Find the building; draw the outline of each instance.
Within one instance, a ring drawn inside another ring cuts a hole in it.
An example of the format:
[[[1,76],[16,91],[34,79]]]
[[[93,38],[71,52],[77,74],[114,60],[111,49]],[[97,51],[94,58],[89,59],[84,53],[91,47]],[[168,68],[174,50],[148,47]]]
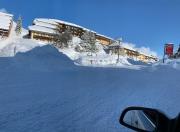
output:
[[[117,54],[118,56],[118,54],[122,56],[126,56],[133,59],[133,58],[140,61],[145,62],[151,62],[159,60],[157,58],[157,57],[150,55],[145,54],[138,51],[130,47],[122,46],[117,42],[117,41],[113,43],[109,45],[108,44],[108,48],[106,48],[107,53],[113,54]]]
[[[151,62],[158,61],[158,58],[154,56],[150,55],[142,54],[144,53],[139,53],[139,56],[138,54],[137,59],[142,61],[145,62]]]
[[[130,58],[135,58],[141,61],[146,62],[152,60],[156,61],[157,59],[157,58],[152,56],[146,55],[135,50],[129,47],[120,47],[118,41],[114,40],[114,39],[103,35],[91,30],[75,24],[59,20],[55,19],[51,19],[40,18],[33,20],[33,25],[31,26],[29,26],[29,34],[31,39],[41,40],[42,41],[53,42],[57,33],[57,26],[63,34],[64,30],[70,29],[73,35],[76,36],[81,37],[85,31],[93,32],[95,35],[97,41],[106,47],[106,51],[109,53],[114,54],[118,54],[123,56],[127,56]]]
[[[103,35],[99,34],[94,31],[91,30],[75,24],[59,20],[55,19],[51,19],[40,18],[33,20],[33,25],[31,26],[29,26],[29,34],[31,39],[34,39],[44,41],[52,42],[56,33],[56,29],[57,27],[62,30],[60,31],[63,32],[67,29],[70,29],[73,35],[76,36],[81,37],[85,31],[89,31],[94,33],[97,40],[98,41],[102,44],[105,45],[109,45],[113,39]]]
[[[10,35],[13,24],[13,15],[6,13],[0,12],[0,34],[1,38],[8,37],[10,36],[8,35]]]
[[[56,33],[56,31],[57,23],[52,21],[51,22],[45,19],[36,19],[33,21],[33,25],[31,26],[29,26],[29,34],[31,39],[40,40],[42,41],[53,42],[54,38],[54,36]]]

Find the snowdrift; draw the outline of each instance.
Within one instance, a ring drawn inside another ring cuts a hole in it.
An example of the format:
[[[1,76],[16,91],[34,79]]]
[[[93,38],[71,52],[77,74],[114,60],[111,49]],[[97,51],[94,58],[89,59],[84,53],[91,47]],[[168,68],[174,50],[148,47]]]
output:
[[[47,46],[37,47],[36,47],[29,51],[23,53],[19,52],[13,57],[1,57],[0,60],[0,64],[1,66],[3,62],[4,67],[6,64],[4,63],[9,63],[6,65],[12,66],[10,67],[15,67],[19,69],[24,68],[22,69],[30,70],[47,71],[60,70],[65,68],[69,69],[75,67],[73,61],[71,61],[68,57],[63,54],[59,53],[59,52],[57,49],[50,45],[45,45]]]

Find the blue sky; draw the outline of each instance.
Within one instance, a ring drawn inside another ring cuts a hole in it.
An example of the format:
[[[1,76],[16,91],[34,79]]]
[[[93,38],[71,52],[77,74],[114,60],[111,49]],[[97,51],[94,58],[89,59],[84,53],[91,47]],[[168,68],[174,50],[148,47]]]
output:
[[[10,1],[4,0],[0,0],[0,8],[5,8],[9,12],[14,14],[16,19],[20,14],[23,18],[23,22],[24,28],[31,24],[33,19],[39,17],[55,18],[64,20],[78,24],[96,31],[102,34],[115,38],[119,37],[123,37],[124,41],[136,44],[138,47],[143,46],[149,47],[160,55],[162,55],[163,51],[163,47],[164,43],[170,42],[174,43],[178,46],[180,42],[180,2],[177,0],[14,0]]]

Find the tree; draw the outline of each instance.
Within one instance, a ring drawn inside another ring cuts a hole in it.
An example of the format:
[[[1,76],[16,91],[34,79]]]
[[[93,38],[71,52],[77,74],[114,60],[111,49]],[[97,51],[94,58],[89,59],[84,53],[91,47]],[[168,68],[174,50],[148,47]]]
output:
[[[19,16],[15,30],[16,31],[16,35],[19,36],[22,32],[22,20],[21,16]]]
[[[85,51],[93,53],[97,52],[98,50],[96,46],[96,38],[94,33],[89,31],[85,31],[81,37],[82,41],[81,46],[85,48]]]
[[[67,28],[63,33],[62,30],[58,25],[56,31],[57,29],[57,32],[55,38],[55,46],[59,48],[69,47],[67,46],[69,46],[69,42],[72,41],[73,36],[71,32],[70,28]]]

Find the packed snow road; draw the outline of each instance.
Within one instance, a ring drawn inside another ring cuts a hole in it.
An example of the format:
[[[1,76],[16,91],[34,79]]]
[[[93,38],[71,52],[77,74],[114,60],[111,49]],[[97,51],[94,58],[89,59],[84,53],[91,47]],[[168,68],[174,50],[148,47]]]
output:
[[[18,54],[14,57],[7,58],[0,58],[0,129],[1,132],[70,132],[97,132],[123,132],[130,131],[118,123],[119,117],[121,112],[125,107],[134,105],[139,106],[143,106],[157,108],[162,110],[172,117],[176,116],[180,111],[180,79],[179,77],[180,71],[170,67],[169,65],[149,67],[139,70],[112,68],[91,68],[75,66],[68,58],[61,54],[53,48],[49,46],[43,46],[45,47],[35,49],[26,53],[22,53]]]

